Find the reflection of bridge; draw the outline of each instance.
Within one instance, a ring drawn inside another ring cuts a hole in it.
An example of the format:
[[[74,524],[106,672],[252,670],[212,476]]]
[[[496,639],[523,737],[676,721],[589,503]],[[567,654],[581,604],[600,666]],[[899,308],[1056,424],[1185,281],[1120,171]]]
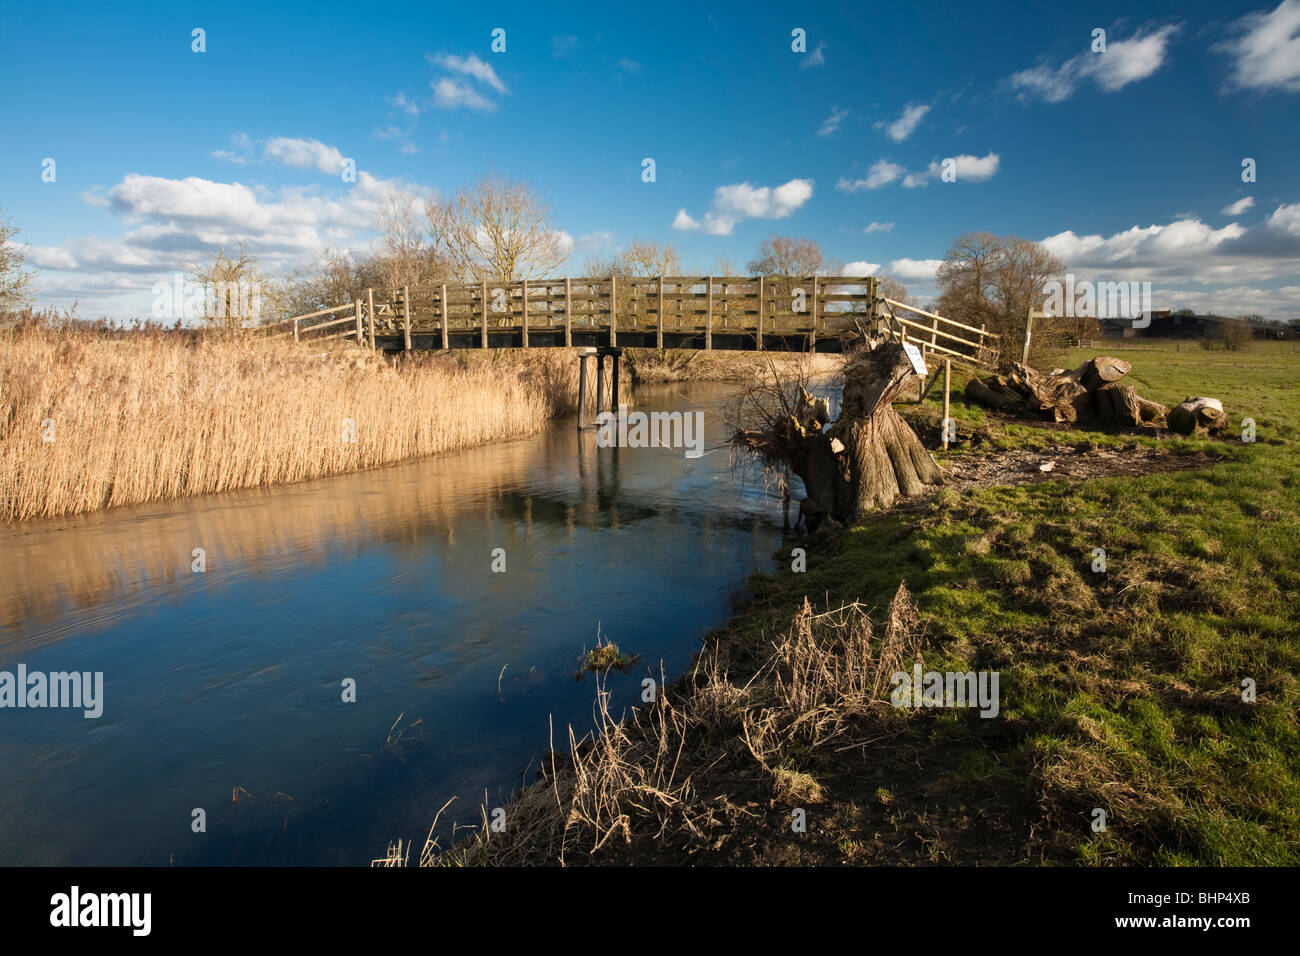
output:
[[[656,348],[843,351],[847,344],[868,334],[912,342],[935,356],[984,367],[996,364],[997,335],[880,296],[876,277],[828,276],[720,277],[611,277],[444,284],[416,289],[402,288],[385,301],[368,289],[365,299],[265,326],[272,335],[293,335],[295,339],[349,337],[386,351],[463,348],[609,346]]]

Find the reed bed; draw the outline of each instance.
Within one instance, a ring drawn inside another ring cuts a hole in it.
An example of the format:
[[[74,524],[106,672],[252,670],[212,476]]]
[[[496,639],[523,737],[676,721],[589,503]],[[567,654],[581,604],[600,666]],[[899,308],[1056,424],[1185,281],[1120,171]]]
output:
[[[368,349],[291,343],[238,334],[201,334],[156,328],[121,332],[35,316],[0,327],[0,514],[7,521],[72,514],[108,507],[311,479],[534,434],[554,417],[577,410],[577,364],[568,350],[552,349],[455,359],[445,356],[392,361]]]

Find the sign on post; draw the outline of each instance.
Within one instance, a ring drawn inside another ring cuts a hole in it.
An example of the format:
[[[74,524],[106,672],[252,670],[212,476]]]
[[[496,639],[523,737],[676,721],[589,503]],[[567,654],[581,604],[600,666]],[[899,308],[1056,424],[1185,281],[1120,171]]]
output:
[[[913,369],[915,373],[924,377],[928,374],[921,350],[915,345],[909,342],[904,342],[903,347],[911,363]]]

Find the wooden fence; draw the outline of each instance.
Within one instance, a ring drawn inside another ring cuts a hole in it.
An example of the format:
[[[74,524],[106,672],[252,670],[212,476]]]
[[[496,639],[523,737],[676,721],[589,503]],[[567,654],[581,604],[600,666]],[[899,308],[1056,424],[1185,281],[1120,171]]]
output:
[[[725,347],[817,349],[819,341],[856,339],[868,333],[912,341],[927,352],[984,367],[997,352],[997,335],[878,296],[878,279],[868,276],[784,276],[774,277],[696,276],[633,277],[615,276],[445,284],[397,291],[390,299],[367,289],[366,299],[264,326],[273,335],[293,335],[296,340],[346,337],[387,349],[591,345],[704,348]]]

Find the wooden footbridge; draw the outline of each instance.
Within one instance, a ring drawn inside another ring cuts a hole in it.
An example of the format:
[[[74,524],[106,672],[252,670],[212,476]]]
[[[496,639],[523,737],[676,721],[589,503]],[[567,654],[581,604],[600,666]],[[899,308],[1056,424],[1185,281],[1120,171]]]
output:
[[[869,276],[653,277],[615,276],[445,284],[396,291],[390,296],[368,288],[364,299],[257,327],[266,334],[313,341],[344,336],[385,352],[463,348],[608,347],[822,351],[839,352],[866,335],[910,342],[936,357],[980,368],[995,367],[999,348],[998,335],[880,296],[878,279]]]

